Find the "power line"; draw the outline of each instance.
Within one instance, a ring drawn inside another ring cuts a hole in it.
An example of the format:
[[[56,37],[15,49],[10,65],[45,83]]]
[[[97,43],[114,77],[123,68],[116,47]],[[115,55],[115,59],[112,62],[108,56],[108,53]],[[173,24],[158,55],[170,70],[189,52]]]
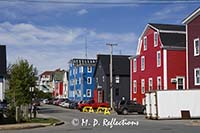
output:
[[[77,5],[75,4],[88,5],[126,5],[143,4],[154,4],[159,3],[163,4],[176,3],[192,3],[190,4],[200,3],[200,1],[198,0],[190,0],[192,1],[184,0],[174,0],[176,1],[166,0],[161,1],[159,0],[137,0],[130,2],[98,2],[80,1],[74,2],[74,1],[58,0],[0,0],[0,2],[18,2],[35,3],[42,3],[59,4],[72,4]]]

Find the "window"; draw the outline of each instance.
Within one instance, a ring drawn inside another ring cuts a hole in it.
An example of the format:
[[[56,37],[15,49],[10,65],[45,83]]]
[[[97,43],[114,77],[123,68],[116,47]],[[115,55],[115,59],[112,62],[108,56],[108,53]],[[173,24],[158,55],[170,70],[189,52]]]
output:
[[[79,73],[83,73],[83,66],[82,66],[80,67],[79,68]]]
[[[134,80],[133,85],[133,92],[136,93],[137,93],[137,82],[138,81]]]
[[[89,77],[87,79],[87,84],[92,84],[92,79],[93,78]]]
[[[151,78],[149,78],[149,91],[153,90],[153,79]]]
[[[81,78],[79,78],[79,84],[81,84]]]
[[[156,32],[154,32],[154,46],[155,48],[158,44],[158,33]]]
[[[143,55],[141,58],[141,70],[144,71],[145,67],[145,57]]]
[[[115,77],[116,83],[120,83],[120,77],[118,76]]]
[[[119,96],[119,88],[116,88],[115,91],[115,96]]]
[[[81,91],[79,90],[75,91],[77,92],[77,96],[80,97],[81,95]]]
[[[194,56],[198,56],[200,53],[200,49],[199,38],[195,39],[194,40]]]
[[[186,78],[182,77],[177,77],[176,89],[181,90],[185,89],[185,84],[184,81],[185,83],[184,79]]]
[[[105,78],[106,77],[102,76],[102,82],[105,82]]]
[[[162,89],[161,84],[161,77],[157,77],[157,90],[161,90]]]
[[[200,68],[196,68],[195,70],[194,68],[194,78],[195,82],[194,80],[195,85],[200,85]]]
[[[157,67],[160,67],[161,65],[161,52],[159,51],[157,51]]]
[[[133,71],[136,72],[137,70],[137,61],[135,57],[134,62],[133,66],[134,64]]]
[[[144,44],[143,42],[144,46],[144,51],[148,50],[147,49],[147,37],[145,35],[144,40]]]
[[[92,67],[90,66],[87,67],[88,73],[91,73],[92,71]]]
[[[87,89],[87,95],[86,93],[87,97],[91,97],[91,89]]]
[[[145,92],[145,82],[143,78],[141,81],[141,93],[144,94]]]

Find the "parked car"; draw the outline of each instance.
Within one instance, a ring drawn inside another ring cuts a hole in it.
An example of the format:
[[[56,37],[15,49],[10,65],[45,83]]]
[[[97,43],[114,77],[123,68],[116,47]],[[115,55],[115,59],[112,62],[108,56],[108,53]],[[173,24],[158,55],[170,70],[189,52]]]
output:
[[[42,102],[45,104],[49,104],[49,100],[48,99],[44,99]]]
[[[65,99],[64,101],[59,104],[59,106],[67,108],[69,108],[69,105],[71,101],[69,99]]]
[[[7,102],[5,101],[1,102],[0,103],[0,110],[4,110],[7,109]]]
[[[136,101],[127,100],[123,100],[119,102],[115,107],[115,111],[119,114],[127,115],[128,113],[137,112],[139,114],[144,114],[146,110],[144,105],[142,105],[136,102]]]
[[[85,106],[90,106],[94,109],[97,109],[99,107],[109,107],[109,104],[106,102],[98,103],[93,100],[90,100],[85,103],[80,103],[78,106],[78,108],[81,112],[82,110]]]
[[[78,102],[76,101],[71,101],[70,105],[69,103],[69,108],[72,109],[77,109],[78,107]]]
[[[53,103],[58,106],[61,102],[65,101],[66,100],[62,98],[57,100]]]
[[[40,100],[39,99],[35,99],[33,102],[33,105],[36,106],[40,106]]]

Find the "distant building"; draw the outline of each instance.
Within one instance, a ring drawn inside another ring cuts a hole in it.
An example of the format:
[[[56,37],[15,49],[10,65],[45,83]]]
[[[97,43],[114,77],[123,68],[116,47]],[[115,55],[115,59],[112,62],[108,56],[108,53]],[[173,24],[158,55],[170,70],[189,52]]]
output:
[[[63,77],[63,96],[64,98],[68,98],[68,87],[69,75],[68,71],[65,71]]]
[[[53,89],[53,95],[54,97],[63,98],[64,97],[63,90],[64,85],[63,84],[63,78],[65,74],[65,70],[58,69],[54,71],[53,74],[53,79],[52,83]],[[65,89],[67,89],[66,87]]]
[[[52,83],[53,79],[53,71],[47,71],[43,72],[41,75],[40,73],[39,80],[39,90],[40,90],[46,93],[48,92],[52,93],[53,91]]]
[[[113,62],[113,101],[116,102],[123,98],[124,97],[127,99],[131,98],[130,97],[130,70],[129,57],[131,56],[119,55],[114,55],[112,56]],[[102,101],[106,102],[104,101],[110,102],[110,64],[110,55],[97,55],[97,63],[96,68],[94,74],[96,85],[96,91],[98,91],[95,96],[96,101],[100,102]]]
[[[6,81],[6,73],[7,75],[6,69],[7,65],[6,60],[6,46],[4,45],[0,45],[0,101],[3,101],[5,98]]]
[[[75,59],[75,58],[69,61],[69,88],[68,93],[69,99],[76,100],[87,100],[93,98],[93,93],[95,85],[95,81],[93,77],[95,67],[96,63],[96,60],[94,59]]]
[[[149,23],[144,30],[140,37],[138,42],[138,46],[136,56],[133,57],[131,61],[131,99],[137,101],[138,103],[145,104],[144,98],[145,96],[145,92],[156,90],[181,90],[186,89],[186,52],[185,47],[186,49],[185,34],[185,26],[183,25],[159,24]]]
[[[186,18],[184,19],[183,23],[186,24],[186,56],[187,64],[186,62],[187,70],[187,88],[190,89],[200,89],[200,8],[198,8],[191,14]]]

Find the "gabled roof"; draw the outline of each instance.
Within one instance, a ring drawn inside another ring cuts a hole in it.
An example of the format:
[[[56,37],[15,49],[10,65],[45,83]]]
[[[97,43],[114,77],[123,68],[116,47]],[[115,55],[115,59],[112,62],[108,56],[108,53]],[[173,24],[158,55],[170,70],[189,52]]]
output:
[[[188,16],[184,19],[182,23],[184,24],[188,24],[190,22],[195,18],[200,15],[200,7],[198,8]]]
[[[148,23],[145,28],[140,37],[138,40],[138,44],[137,51],[136,55],[139,55],[141,50],[142,40],[141,38],[143,37],[148,28],[152,28],[153,29],[159,33],[162,44],[162,47],[166,47],[167,49],[168,45],[170,48],[184,48],[186,44],[185,45],[185,39],[186,30],[184,25],[165,24],[149,23]],[[184,40],[182,40],[183,38]]]
[[[45,75],[52,75],[54,71],[45,71],[41,74],[40,75],[40,76]]]
[[[112,56],[113,62],[113,75],[119,75],[123,76],[121,75],[125,76],[130,75],[130,63],[128,58],[131,56],[125,55],[114,55]],[[110,66],[109,68],[110,60],[110,55],[97,55],[97,63],[94,74],[95,76],[96,72],[96,71],[100,62],[101,62],[102,67],[106,75],[109,75],[110,73]]]
[[[184,25],[180,25],[166,24],[161,24],[153,23],[149,23],[149,25],[155,28],[160,31],[181,31],[185,32],[185,26]]]
[[[186,46],[186,36],[185,34],[169,33],[160,33],[160,38],[162,42],[164,48],[165,46],[166,48],[169,47],[170,49],[170,47],[174,48],[172,47],[177,48],[185,48]]]

